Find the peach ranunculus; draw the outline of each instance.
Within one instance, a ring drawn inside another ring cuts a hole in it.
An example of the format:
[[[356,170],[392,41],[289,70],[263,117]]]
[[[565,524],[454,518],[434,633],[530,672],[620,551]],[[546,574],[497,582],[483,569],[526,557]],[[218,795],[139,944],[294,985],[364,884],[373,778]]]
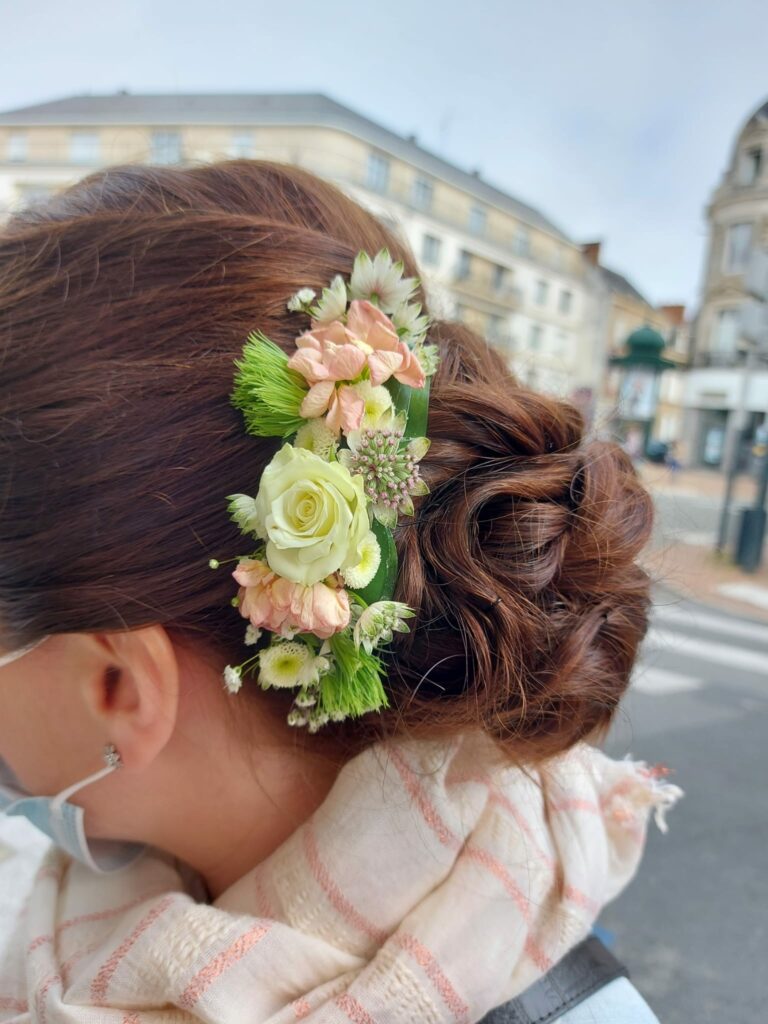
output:
[[[238,593],[240,613],[256,628],[263,628],[284,636],[307,631],[325,640],[345,628],[350,621],[350,607],[347,592],[322,582],[307,586],[287,580],[273,572],[264,561],[253,559],[242,559],[232,574],[240,586]]]
[[[350,304],[346,325],[337,320],[325,326],[315,326],[297,338],[297,352],[289,359],[288,366],[301,374],[311,386],[301,405],[301,415],[309,419],[327,414],[326,422],[331,429],[337,432],[341,429],[346,433],[359,428],[364,414],[364,403],[361,396],[347,383],[358,378],[367,364],[373,386],[381,385],[392,376],[402,383],[418,389],[425,385],[425,373],[417,357],[399,337],[391,320],[368,300],[354,300]]]

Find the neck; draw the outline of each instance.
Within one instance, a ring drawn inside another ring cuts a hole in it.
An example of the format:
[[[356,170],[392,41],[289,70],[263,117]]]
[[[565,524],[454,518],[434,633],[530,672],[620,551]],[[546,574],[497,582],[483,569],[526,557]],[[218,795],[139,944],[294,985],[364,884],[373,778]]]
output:
[[[245,718],[235,731],[220,710],[207,709],[202,715],[189,701],[167,748],[152,769],[152,779],[141,781],[142,796],[132,795],[128,804],[132,809],[130,838],[153,845],[181,859],[202,876],[212,900],[272,853],[312,814],[329,793],[340,768],[339,754],[321,740],[305,747],[291,727],[273,720],[252,705],[237,708]]]

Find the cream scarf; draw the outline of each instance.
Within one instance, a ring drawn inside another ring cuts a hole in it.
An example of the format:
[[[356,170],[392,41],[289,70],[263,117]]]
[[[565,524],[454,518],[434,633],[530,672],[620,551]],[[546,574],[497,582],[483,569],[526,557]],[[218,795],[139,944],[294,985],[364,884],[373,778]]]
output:
[[[170,856],[155,850],[111,877],[96,875],[53,847],[42,863],[0,971],[0,1021],[50,1024],[176,1024],[201,1020],[217,1024],[286,1024],[297,1021],[330,1024],[469,1024],[525,989],[588,933],[601,908],[623,890],[638,869],[651,808],[665,832],[664,813],[683,793],[642,762],[617,761],[584,742],[538,771],[489,767],[490,741],[472,732],[450,741],[406,740],[377,745],[347,763],[319,809],[271,855],[210,904],[202,901],[193,875]]]

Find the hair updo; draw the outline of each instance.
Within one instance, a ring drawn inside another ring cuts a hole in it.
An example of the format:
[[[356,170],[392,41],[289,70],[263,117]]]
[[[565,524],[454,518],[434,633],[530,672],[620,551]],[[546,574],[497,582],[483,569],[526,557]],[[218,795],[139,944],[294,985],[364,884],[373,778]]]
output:
[[[220,667],[243,660],[244,619],[229,604],[237,588],[228,571],[208,569],[208,558],[242,554],[244,539],[227,515],[225,495],[256,490],[261,472],[279,444],[245,435],[241,414],[230,404],[235,365],[249,332],[257,328],[289,351],[303,324],[285,301],[303,285],[319,291],[336,273],[348,277],[357,251],[388,248],[412,276],[419,271],[405,244],[337,188],[296,167],[265,161],[234,160],[184,169],[124,165],[96,172],[43,204],[17,214],[0,230],[0,567],[0,638],[11,649],[49,633],[109,631],[161,622],[175,641],[197,643]],[[432,736],[480,726],[512,760],[531,763],[557,753],[611,724],[647,625],[649,578],[635,561],[650,532],[652,508],[629,459],[617,445],[585,439],[582,418],[574,406],[525,388],[486,341],[456,322],[434,321],[427,340],[440,348],[440,367],[432,383],[428,432],[432,445],[421,466],[431,490],[396,530],[400,567],[395,597],[418,610],[410,634],[398,635],[387,657],[389,710],[325,727],[352,750],[399,731]],[[247,683],[239,697],[286,711],[291,696]]]

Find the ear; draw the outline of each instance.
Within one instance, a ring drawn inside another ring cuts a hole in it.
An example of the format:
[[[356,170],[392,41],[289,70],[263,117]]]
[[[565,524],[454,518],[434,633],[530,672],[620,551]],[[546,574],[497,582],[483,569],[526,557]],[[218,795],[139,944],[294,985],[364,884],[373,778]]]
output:
[[[102,723],[105,738],[116,746],[126,767],[140,769],[147,767],[163,750],[174,732],[179,704],[179,663],[167,632],[162,626],[154,625],[118,632],[90,634],[98,649],[96,664],[86,674],[83,696],[95,718]]]

